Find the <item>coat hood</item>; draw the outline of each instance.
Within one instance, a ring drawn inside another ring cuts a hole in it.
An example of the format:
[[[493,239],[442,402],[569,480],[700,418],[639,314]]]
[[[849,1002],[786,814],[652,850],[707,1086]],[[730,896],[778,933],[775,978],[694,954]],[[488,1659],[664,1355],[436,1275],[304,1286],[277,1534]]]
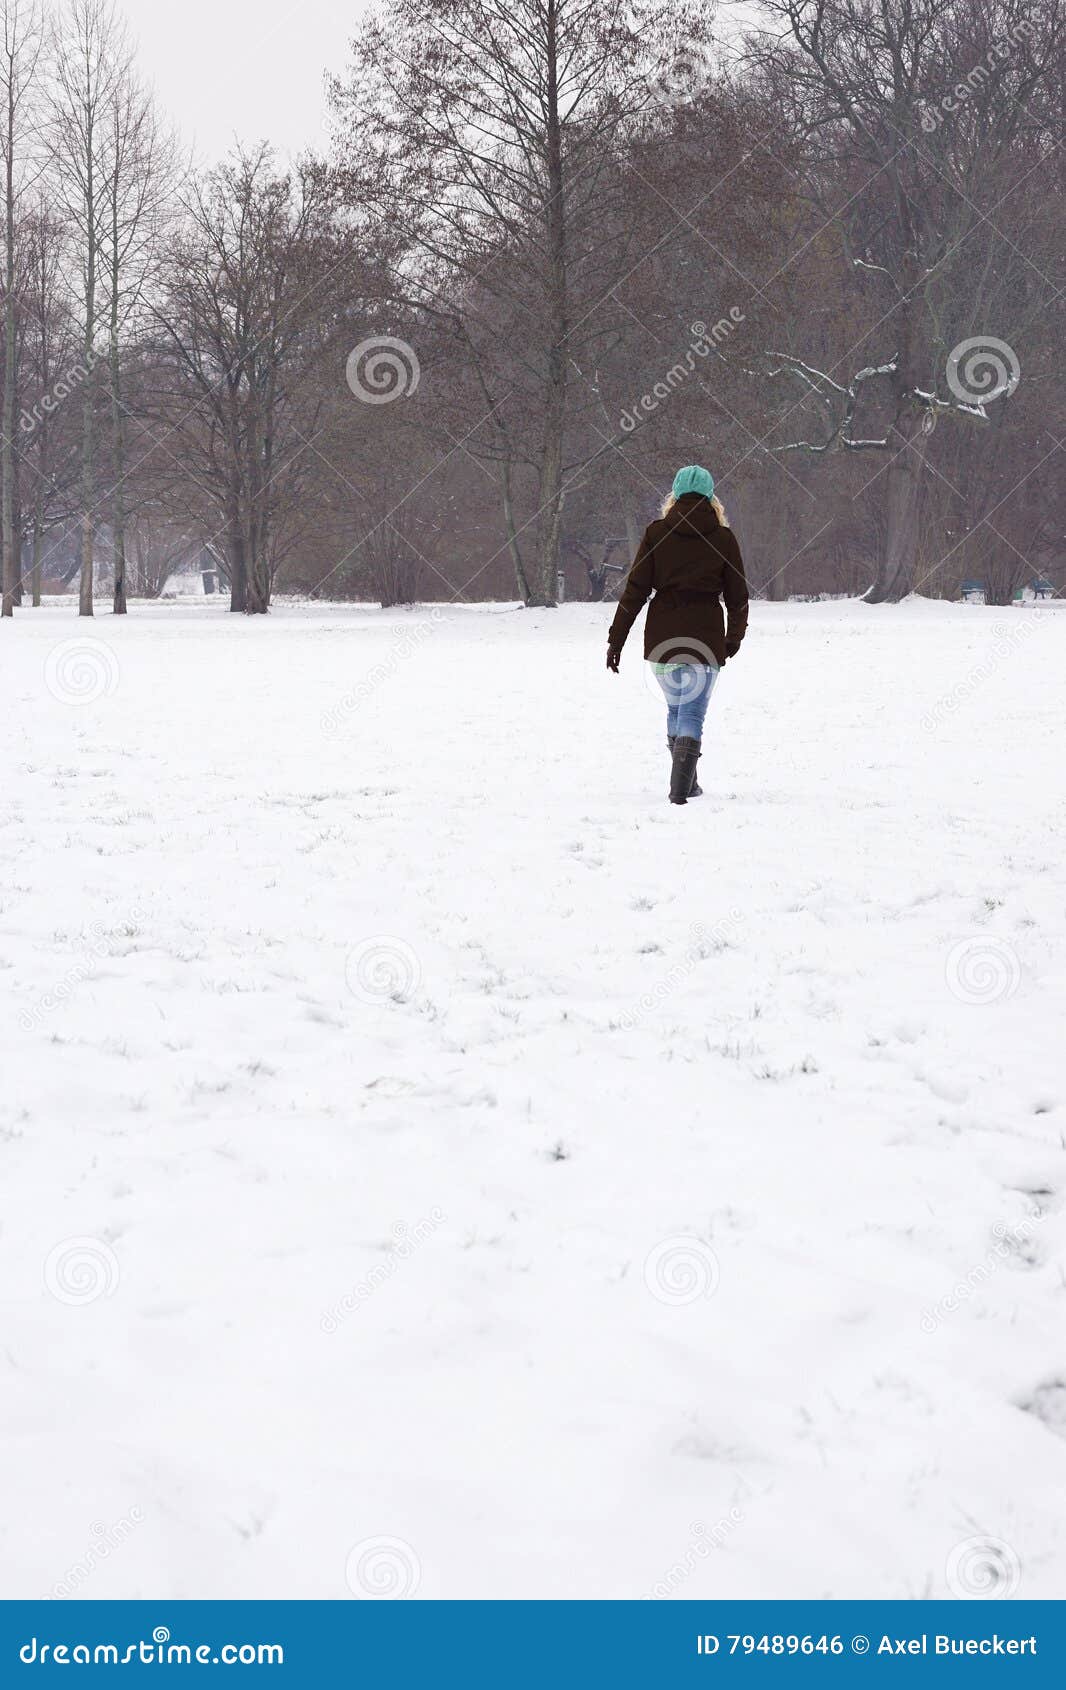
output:
[[[686,537],[686,533],[704,538],[714,533],[721,526],[715,509],[710,499],[702,495],[686,494],[677,500],[673,506],[661,520],[667,531],[676,531],[680,539]]]

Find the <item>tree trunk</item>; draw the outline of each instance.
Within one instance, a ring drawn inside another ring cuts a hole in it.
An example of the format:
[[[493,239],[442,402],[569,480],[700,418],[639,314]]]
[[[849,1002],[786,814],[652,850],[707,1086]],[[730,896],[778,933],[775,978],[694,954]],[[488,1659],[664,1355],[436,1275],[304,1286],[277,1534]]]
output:
[[[894,455],[886,473],[885,540],[876,579],[864,597],[868,603],[898,602],[913,589],[919,534],[919,512],[927,438],[923,425],[928,414],[912,398],[917,388],[932,385],[921,381],[918,323],[919,291],[922,281],[916,242],[910,222],[910,209],[902,192],[899,196],[901,224],[908,238],[900,269],[900,302],[892,315],[898,331],[894,382],[896,416],[890,448]]]
[[[42,520],[42,494],[39,490],[35,497],[32,550],[32,602],[34,607],[41,607],[42,546],[43,533]]]
[[[2,464],[0,468],[2,483],[0,538],[2,545],[2,595],[0,613],[4,617],[12,617],[15,597],[16,564],[13,503],[14,493],[13,445],[15,424],[16,311],[14,282],[15,256],[14,134],[15,116],[15,96],[14,71],[12,67],[9,83],[6,115],[5,234],[4,370]]]
[[[247,607],[247,576],[243,553],[243,541],[238,540],[229,548],[231,561],[231,598],[230,611],[244,613]]]
[[[994,585],[986,585],[985,592],[985,605],[995,607],[1007,607],[1013,604],[1017,588],[1008,586],[1004,583]]]
[[[919,528],[918,523],[926,438],[918,414],[907,413],[899,421],[896,432],[907,442],[896,454],[886,473],[885,523],[886,527],[885,543],[876,579],[865,595],[866,603],[899,602],[913,589],[915,561],[918,553]]]
[[[117,166],[112,192],[110,336],[109,351],[114,488],[112,500],[113,555],[114,561],[113,614],[126,614],[126,546],[125,541],[126,515],[123,486],[125,451],[124,415],[121,400],[121,377],[119,353],[119,280],[118,182]]]
[[[553,608],[557,601],[557,576],[563,496],[563,437],[566,417],[568,308],[567,297],[566,206],[558,89],[558,49],[555,10],[549,0],[547,45],[546,200],[545,213],[548,265],[547,286],[549,339],[544,426],[540,472],[540,513],[535,604]]]
[[[23,573],[24,569],[23,548],[23,517],[21,493],[21,461],[17,443],[14,443],[12,462],[12,523],[15,566],[13,588],[13,597],[15,608],[20,607],[23,602]],[[19,395],[16,390],[14,409],[18,410]]]
[[[515,573],[519,596],[526,605],[530,605],[532,593],[518,539],[514,510],[511,475],[512,469],[510,459],[505,457],[502,467],[501,483],[504,515],[508,547]]]
[[[772,530],[773,540],[770,550],[771,572],[765,584],[765,597],[770,602],[781,602],[787,597],[787,565],[794,547],[795,529],[792,524],[794,514],[787,497],[783,497],[777,512],[777,519]],[[777,557],[783,560],[774,568]]]
[[[561,346],[554,346],[550,353],[544,439],[541,457],[540,493],[541,510],[538,531],[538,553],[535,595],[528,603],[553,608],[557,601],[557,576],[563,496],[562,458],[566,395],[565,360]]]
[[[246,594],[245,611],[249,614],[265,614],[269,611],[271,584],[269,565],[269,533],[265,505],[266,487],[269,477],[270,441],[268,428],[259,428],[257,421],[249,430],[249,516],[246,546]]]
[[[626,540],[630,566],[635,560],[643,534],[631,510],[627,506],[625,514],[625,524]]]
[[[270,606],[270,584],[266,558],[260,548],[256,547],[251,554],[250,565],[246,571],[246,589],[244,609],[247,614],[266,614]]]
[[[230,612],[244,612],[247,604],[247,570],[244,538],[239,518],[235,512],[231,511],[227,529],[226,551],[229,563],[230,581]]]
[[[79,616],[93,616],[94,558],[94,521],[93,510],[94,478],[94,348],[93,335],[95,315],[96,260],[95,189],[93,158],[93,137],[90,129],[86,158],[86,184],[84,198],[86,213],[86,271],[85,276],[83,354],[85,370],[82,401],[81,484],[81,562],[79,592]]]

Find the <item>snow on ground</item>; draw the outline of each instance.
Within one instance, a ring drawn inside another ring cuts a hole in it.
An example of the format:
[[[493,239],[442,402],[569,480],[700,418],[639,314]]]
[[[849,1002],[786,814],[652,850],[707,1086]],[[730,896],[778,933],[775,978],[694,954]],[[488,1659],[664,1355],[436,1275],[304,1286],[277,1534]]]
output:
[[[167,1597],[492,1597],[1061,1595],[1065,1539],[1066,1383],[1063,760],[1066,612],[904,605],[754,606],[749,641],[712,699],[699,803],[669,807],[662,704],[649,693],[636,635],[615,679],[602,666],[609,609],[281,607],[267,620],[231,618],[221,606],[137,607],[125,622],[47,607],[4,626],[0,1143],[3,1420],[0,1568],[6,1596]]]

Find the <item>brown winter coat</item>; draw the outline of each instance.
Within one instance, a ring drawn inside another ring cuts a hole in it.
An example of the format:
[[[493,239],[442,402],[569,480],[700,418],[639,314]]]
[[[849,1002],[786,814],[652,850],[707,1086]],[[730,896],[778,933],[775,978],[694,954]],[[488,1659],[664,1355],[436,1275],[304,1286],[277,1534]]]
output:
[[[748,592],[740,549],[732,530],[720,523],[711,501],[692,494],[682,496],[665,517],[652,523],[645,532],[620,598],[608,638],[609,647],[620,651],[639,612],[653,593],[645,624],[644,658],[660,662],[688,660],[707,663],[711,653],[720,666],[740,646],[748,622]],[[722,601],[728,613],[728,627],[723,616]]]

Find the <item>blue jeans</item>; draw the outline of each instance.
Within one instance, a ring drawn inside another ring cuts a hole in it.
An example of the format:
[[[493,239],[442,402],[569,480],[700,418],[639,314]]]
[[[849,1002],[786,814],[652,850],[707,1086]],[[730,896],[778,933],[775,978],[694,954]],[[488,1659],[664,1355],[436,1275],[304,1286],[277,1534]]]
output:
[[[668,736],[672,738],[686,736],[698,740],[702,739],[704,721],[711,693],[720,672],[717,665],[686,663],[656,669],[656,677],[668,705]]]

